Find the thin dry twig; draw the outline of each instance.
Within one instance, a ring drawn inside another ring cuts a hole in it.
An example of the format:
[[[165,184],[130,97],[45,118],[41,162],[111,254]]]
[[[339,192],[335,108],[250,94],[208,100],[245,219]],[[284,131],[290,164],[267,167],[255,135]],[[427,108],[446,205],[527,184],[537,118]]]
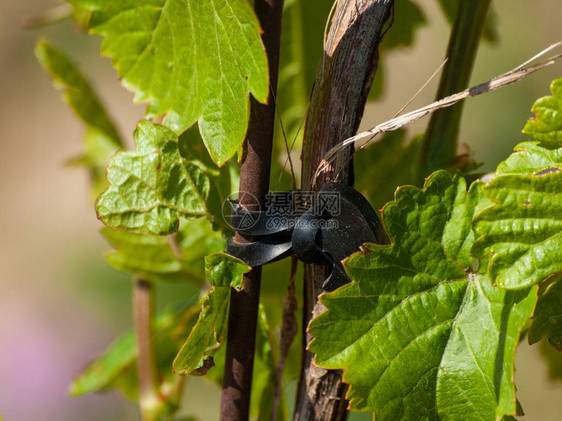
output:
[[[287,290],[287,295],[284,300],[283,305],[283,312],[281,328],[280,351],[279,359],[276,367],[275,376],[274,398],[272,414],[272,421],[276,421],[277,418],[282,389],[282,379],[286,360],[292,343],[298,332],[297,314],[298,304],[296,294],[295,280],[298,261],[296,257],[292,256],[290,281]]]
[[[509,84],[515,83],[530,74],[540,70],[552,64],[557,60],[562,58],[562,53],[543,60],[533,65],[529,64],[553,49],[562,45],[562,41],[550,46],[539,53],[519,66],[505,73],[495,77],[486,82],[449,96],[418,109],[394,118],[382,123],[371,129],[356,135],[345,140],[328,151],[316,170],[312,184],[315,185],[318,176],[335,162],[336,164],[336,174],[339,173],[337,159],[340,152],[347,146],[354,144],[363,139],[370,138],[362,147],[373,141],[376,136],[382,133],[396,130],[429,114],[439,109],[448,107],[468,97],[474,97],[492,91]]]

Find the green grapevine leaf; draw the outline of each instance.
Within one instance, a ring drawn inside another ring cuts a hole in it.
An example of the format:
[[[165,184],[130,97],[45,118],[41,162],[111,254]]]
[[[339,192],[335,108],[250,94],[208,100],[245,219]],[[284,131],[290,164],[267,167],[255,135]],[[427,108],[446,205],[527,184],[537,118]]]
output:
[[[123,148],[123,143],[114,125],[97,96],[88,82],[66,55],[45,41],[41,41],[36,45],[35,53],[38,60],[44,68],[52,77],[55,86],[63,90],[63,98],[87,127],[87,131],[84,137],[85,152],[83,157],[74,161],[90,168],[94,185],[94,190],[98,195],[106,186],[105,169],[111,157],[118,150]]]
[[[562,164],[562,148],[548,149],[540,146],[539,142],[529,141],[518,144],[514,149],[514,153],[510,155],[507,159],[499,164],[496,170],[496,175],[507,175],[514,174],[531,175],[537,172],[554,168],[559,168]]]
[[[205,374],[209,363],[213,355],[222,344],[227,325],[231,288],[242,289],[243,274],[248,272],[250,268],[240,260],[224,253],[215,253],[205,258],[205,270],[208,282],[214,287],[203,301],[202,310],[198,320],[178,354],[173,364],[174,372],[181,374]]]
[[[499,176],[484,188],[485,195],[496,203],[492,206],[486,209],[474,219],[474,228],[479,237],[472,252],[479,258],[491,254],[488,266],[488,274],[492,282],[500,287],[510,289],[523,288],[537,283],[562,271],[562,171],[561,172],[532,175],[513,175]]]
[[[114,142],[116,147],[122,147],[122,142],[114,125],[107,115],[105,110],[88,82],[82,75],[72,62],[60,51],[55,48],[45,41],[40,41],[37,45],[35,51],[37,58],[42,65],[51,75],[56,86],[65,89],[63,93],[65,101],[67,101],[79,118],[90,128],[95,129],[105,134],[107,138]]]
[[[265,102],[268,95],[267,59],[260,38],[258,21],[246,0],[125,0],[117,2],[109,0],[69,0],[74,5],[88,9],[91,13],[88,26],[91,33],[105,36],[101,49],[103,54],[110,56],[125,86],[135,92],[135,101],[149,101],[146,113],[149,118],[165,115],[164,124],[179,134],[197,121],[205,144],[213,160],[221,167],[240,148],[245,135],[248,117],[248,93],[252,94],[258,101]]]
[[[79,396],[100,391],[106,391],[113,388],[119,388],[125,395],[134,400],[138,398],[138,384],[136,360],[137,356],[136,335],[134,331],[130,331],[115,341],[101,357],[87,367],[82,374],[75,379],[70,387],[70,396]],[[167,310],[156,318],[153,323],[154,337],[154,346],[157,369],[160,377],[168,381],[172,380],[172,361],[180,347],[183,339],[191,329],[197,320],[199,307],[184,307],[176,306]]]
[[[481,258],[490,255],[487,271],[491,281],[500,287],[511,289],[527,287],[562,272],[562,138],[558,132],[562,126],[562,103],[555,97],[540,98],[532,108],[537,114],[537,118],[528,122],[523,131],[537,137],[540,142],[525,142],[517,146],[514,153],[504,162],[498,166],[497,177],[484,188],[484,194],[495,203],[477,216],[474,221],[474,229],[478,237],[473,248],[474,255]],[[557,79],[551,86],[553,94],[559,95],[562,79]]]
[[[316,354],[315,363],[329,369],[344,368],[344,382],[350,383],[349,395],[351,410],[374,411],[377,420],[417,419],[466,419],[466,413],[477,419],[497,419],[516,412],[515,390],[512,382],[514,355],[521,327],[533,311],[536,299],[536,288],[519,291],[505,291],[493,287],[485,276],[475,273],[470,251],[473,240],[471,226],[472,216],[489,203],[483,196],[480,182],[474,183],[467,193],[464,179],[457,174],[453,179],[446,171],[439,171],[428,178],[423,191],[411,186],[398,188],[393,201],[383,208],[383,219],[392,244],[387,246],[365,244],[364,251],[349,258],[343,263],[353,282],[329,294],[322,294],[321,300],[328,310],[310,323],[309,330],[314,337],[308,348]]]
[[[201,285],[205,280],[203,266],[204,256],[216,252],[224,250],[225,242],[220,232],[213,231],[210,222],[204,218],[191,221],[181,220],[178,237],[178,247],[174,247],[171,243],[172,239],[132,233],[105,228],[101,231],[108,242],[116,249],[106,253],[106,259],[113,268],[152,282],[185,282],[190,281]]]
[[[535,139],[540,141],[542,146],[550,148],[560,148],[562,145],[562,78],[553,81],[550,87],[553,96],[543,97],[535,102],[532,108],[532,112],[536,114],[535,118],[528,121],[522,131]]]
[[[206,206],[211,188],[211,174],[194,161],[188,161],[179,154],[177,136],[165,127],[142,119],[134,133],[137,152],[119,152],[111,161],[108,168],[108,178],[111,186],[97,199],[96,208],[99,218],[110,227],[146,234],[165,235],[177,230],[180,216],[189,217],[208,216],[212,218]]]
[[[545,287],[543,292],[539,297],[532,324],[528,335],[529,343],[534,344],[545,338],[559,351],[562,351],[562,283],[559,276],[558,278]]]

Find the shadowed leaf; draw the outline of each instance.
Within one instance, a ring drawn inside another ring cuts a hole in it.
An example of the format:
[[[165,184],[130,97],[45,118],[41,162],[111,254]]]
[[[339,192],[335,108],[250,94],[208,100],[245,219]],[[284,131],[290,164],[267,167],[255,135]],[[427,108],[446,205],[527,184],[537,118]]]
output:
[[[554,348],[546,341],[541,341],[539,345],[540,352],[547,365],[548,369],[548,375],[551,380],[562,381],[562,353]]]
[[[547,339],[552,346],[556,348],[558,352],[562,351],[562,283],[559,276],[558,279],[554,280],[548,285],[543,287],[538,300],[531,327],[528,334],[529,343],[532,344],[536,343],[543,339]]]
[[[181,374],[201,374],[197,370],[204,366],[206,360],[214,355],[223,342],[227,326],[231,288],[242,289],[243,274],[248,272],[250,268],[240,260],[224,253],[215,253],[205,258],[205,270],[208,282],[212,285],[212,289],[202,303],[202,310],[196,324],[178,354],[173,364],[174,372]]]
[[[191,221],[181,220],[178,237],[174,238],[157,237],[103,228],[101,232],[109,243],[116,249],[106,253],[106,259],[112,267],[118,270],[132,274],[142,279],[153,282],[192,282],[196,284],[202,284],[205,280],[203,263],[205,255],[224,250],[225,242],[220,232],[214,231],[206,217]],[[178,245],[174,248],[170,242],[178,240]]]

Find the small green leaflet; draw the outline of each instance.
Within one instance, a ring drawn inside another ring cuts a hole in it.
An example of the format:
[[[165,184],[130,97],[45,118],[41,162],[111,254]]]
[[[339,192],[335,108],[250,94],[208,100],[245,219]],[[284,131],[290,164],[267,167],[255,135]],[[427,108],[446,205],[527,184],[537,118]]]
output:
[[[552,82],[551,89],[556,96],[539,99],[532,108],[538,114],[526,124],[524,132],[536,137],[541,142],[525,142],[515,147],[515,153],[498,166],[496,178],[484,187],[484,194],[495,203],[475,217],[474,227],[477,237],[473,250],[474,256],[481,258],[490,254],[487,272],[492,282],[502,288],[514,289],[527,287],[562,272],[562,139],[560,130],[562,126],[562,103],[559,98],[562,87],[562,78]]]
[[[321,300],[328,310],[311,322],[308,329],[314,338],[308,348],[316,354],[315,363],[329,369],[344,368],[343,380],[351,385],[348,394],[352,410],[373,411],[377,420],[443,419],[466,420],[469,413],[473,419],[498,419],[516,412],[515,388],[512,382],[514,357],[521,327],[532,313],[536,300],[536,288],[518,291],[505,291],[493,287],[485,276],[473,272],[474,262],[470,255],[473,238],[471,223],[474,214],[490,203],[482,196],[481,182],[473,183],[468,193],[463,178],[459,175],[452,177],[443,170],[430,175],[422,191],[410,186],[397,189],[394,202],[387,204],[383,210],[383,219],[392,245],[366,244],[363,252],[353,255],[343,263],[353,282],[329,294],[322,294]]]
[[[55,86],[64,89],[64,98],[69,104],[78,117],[87,125],[89,129],[94,129],[101,132],[118,148],[123,146],[121,140],[113,123],[109,118],[99,99],[88,82],[82,75],[72,62],[60,51],[55,48],[45,41],[40,41],[37,45],[35,51],[37,58],[44,68],[52,75]]]
[[[544,97],[536,101],[531,110],[536,114],[536,118],[530,119],[524,127],[523,132],[535,139],[540,141],[541,145],[553,149],[562,147],[562,78],[553,81],[550,88],[553,96]]]
[[[205,271],[209,282],[213,288],[203,302],[201,313],[197,322],[178,354],[173,364],[174,372],[181,374],[205,374],[207,364],[222,344],[227,327],[230,296],[232,287],[240,290],[243,286],[243,274],[248,272],[250,268],[244,262],[225,253],[216,253],[205,257]]]
[[[106,240],[116,249],[106,253],[106,259],[112,267],[118,270],[132,274],[142,279],[153,282],[191,282],[199,285],[205,282],[203,262],[205,255],[224,250],[225,242],[221,233],[213,230],[209,221],[205,217],[190,221],[181,220],[178,234],[175,238],[158,237],[115,230],[105,227],[101,231]],[[179,242],[175,248],[172,244],[173,240]]]
[[[126,87],[135,92],[135,101],[148,101],[147,118],[165,115],[164,124],[179,134],[198,121],[202,137],[213,160],[220,166],[233,156],[242,144],[247,127],[249,92],[260,102],[265,102],[268,95],[268,80],[266,55],[261,41],[259,24],[247,0],[121,0],[69,0],[74,5],[91,11],[88,27],[93,34],[103,35],[102,53],[112,57],[113,64]]]
[[[107,176],[111,186],[96,201],[96,210],[99,218],[110,227],[143,234],[166,235],[178,230],[180,216],[188,217],[210,216],[207,210],[206,203],[211,187],[211,181],[208,173],[194,162],[185,160],[179,153],[177,136],[166,127],[143,120],[138,125],[133,135],[138,149],[134,152],[121,152],[115,155],[108,167]]]
[[[100,391],[106,391],[113,388],[118,388],[131,399],[136,400],[138,396],[138,385],[136,361],[137,356],[136,339],[136,334],[132,330],[116,340],[102,356],[86,368],[83,373],[74,380],[70,388],[70,396],[78,396]],[[154,348],[158,372],[160,377],[165,380],[171,380],[173,376],[171,368],[172,361],[181,345],[183,339],[191,329],[196,322],[200,306],[190,307],[183,305],[177,305],[167,310],[156,318],[153,324],[154,338]]]
[[[41,41],[36,45],[35,53],[38,60],[44,68],[52,77],[55,86],[63,90],[63,98],[87,127],[87,131],[84,137],[85,152],[83,157],[74,160],[75,163],[86,165],[90,168],[96,195],[100,193],[107,185],[105,170],[107,164],[116,151],[123,148],[123,143],[114,125],[97,96],[88,82],[66,55],[45,41]]]

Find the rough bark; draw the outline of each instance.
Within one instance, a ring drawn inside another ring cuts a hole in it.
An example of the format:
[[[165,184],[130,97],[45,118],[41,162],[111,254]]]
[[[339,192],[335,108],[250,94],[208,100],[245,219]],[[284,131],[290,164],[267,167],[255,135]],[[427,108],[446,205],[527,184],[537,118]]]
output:
[[[378,62],[378,47],[394,4],[394,0],[341,0],[336,7],[324,50],[324,54],[315,82],[305,128],[302,157],[303,190],[311,189],[315,170],[328,150],[357,131]],[[313,365],[313,355],[306,350],[303,354],[303,366],[297,394],[297,400],[294,420],[344,420],[347,416],[346,385],[342,383],[341,370],[326,370]],[[326,277],[325,268],[308,264],[305,268],[303,326],[305,331],[310,320],[325,309],[317,300],[322,291],[321,286]],[[337,176],[332,166],[322,173],[314,185],[318,190],[324,182],[334,180]],[[339,176],[339,180],[352,186],[353,180],[352,164]],[[339,159],[348,160],[352,153],[351,149],[343,152]],[[307,332],[303,337],[306,346],[312,339]]]

